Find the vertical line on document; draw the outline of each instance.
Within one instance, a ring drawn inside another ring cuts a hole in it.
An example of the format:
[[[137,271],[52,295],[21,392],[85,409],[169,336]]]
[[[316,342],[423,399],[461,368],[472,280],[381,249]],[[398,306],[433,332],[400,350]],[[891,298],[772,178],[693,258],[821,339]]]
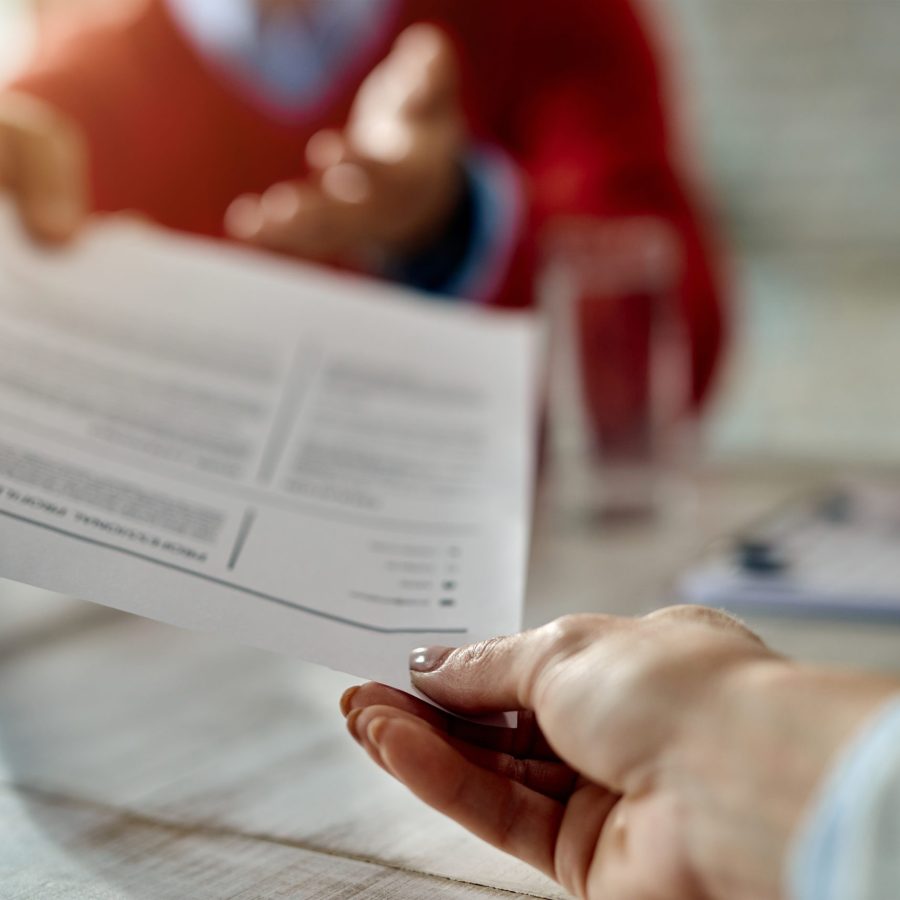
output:
[[[242,552],[248,536],[256,517],[256,510],[248,508],[245,512],[241,522],[235,542],[228,564],[228,570],[234,570]]]
[[[291,433],[295,413],[312,381],[312,375],[315,371],[321,354],[310,346],[301,344],[296,351],[263,455],[257,477],[259,483],[269,485],[272,480]]]

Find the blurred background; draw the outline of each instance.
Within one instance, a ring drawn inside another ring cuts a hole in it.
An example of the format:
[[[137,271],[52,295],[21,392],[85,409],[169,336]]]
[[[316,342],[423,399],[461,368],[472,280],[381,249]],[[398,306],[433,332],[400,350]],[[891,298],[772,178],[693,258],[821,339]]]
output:
[[[900,456],[900,356],[897,352],[900,317],[900,58],[900,3],[886,0],[644,0],[673,61],[684,136],[703,162],[720,224],[731,247],[735,269],[737,346],[714,424],[712,450],[727,455],[771,453],[783,457],[896,461]]]
[[[727,562],[735,549],[742,570],[770,575],[782,542],[755,539],[757,516],[836,473],[900,463],[900,0],[637,0],[663,52],[682,157],[711,209],[728,262],[733,344],[710,413],[702,449],[711,461],[694,504],[682,504],[675,515],[609,524],[596,517],[561,516],[538,509],[525,620],[529,626],[578,609],[640,614],[675,596],[679,577],[708,545]],[[508,867],[369,778],[342,734],[332,708],[340,680],[334,673],[124,616],[67,601],[36,605],[32,592],[0,583],[3,619],[0,766],[9,765],[9,783],[28,785],[0,815],[0,845],[33,882],[63,893],[54,866],[69,852],[78,883],[113,890],[120,883],[143,896],[210,896],[230,879],[281,878],[288,846],[307,857],[307,848],[327,848],[321,871],[351,883],[342,863],[387,858],[401,875],[435,870],[448,890],[466,880],[551,896]],[[879,621],[751,612],[750,622],[777,650],[809,660],[898,673],[900,632]],[[61,9],[122,11],[132,0],[0,0],[0,84],[25,62],[36,41],[38,17]],[[855,551],[856,530],[849,530],[850,554],[819,549],[825,586],[834,573],[889,578],[896,589],[896,515],[887,551],[874,559]],[[458,0],[475,15],[494,1]],[[579,503],[594,500],[575,480]],[[391,882],[368,881],[387,897]]]
[[[900,4],[895,0],[641,0],[667,57],[685,157],[695,162],[731,257],[736,344],[711,417],[708,452],[720,459],[768,456],[800,460],[885,462],[900,459],[900,358],[896,348],[900,325],[900,91]],[[34,37],[33,16],[56,7],[121,7],[125,0],[0,0],[0,79],[11,73],[26,57]]]

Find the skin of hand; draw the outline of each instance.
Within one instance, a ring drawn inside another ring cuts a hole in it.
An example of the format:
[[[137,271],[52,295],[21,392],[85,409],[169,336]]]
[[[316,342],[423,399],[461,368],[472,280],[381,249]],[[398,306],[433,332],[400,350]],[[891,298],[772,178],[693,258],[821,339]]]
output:
[[[88,159],[85,141],[78,127],[55,109],[39,100],[23,94],[9,91],[0,95],[0,187],[12,196],[19,210],[21,220],[32,237],[43,243],[60,243],[73,237],[88,216]]]
[[[673,606],[637,620],[587,614],[567,617],[535,630],[458,649],[432,648],[414,651],[411,660],[412,685],[447,710],[469,717],[502,711],[520,710],[517,729],[496,728],[452,716],[400,691],[372,683],[349,689],[340,702],[350,732],[378,764],[424,801],[490,843],[544,871],[577,897],[613,900],[763,900],[781,897],[786,849],[835,754],[900,684],[879,677],[804,667],[776,655],[738,621],[715,609]]]
[[[225,216],[225,230],[230,236],[249,243],[309,259],[371,266],[390,254],[413,252],[436,236],[454,208],[462,183],[461,165],[465,132],[459,100],[457,59],[449,39],[435,26],[416,24],[403,31],[387,57],[367,76],[356,96],[345,130],[316,133],[306,147],[310,173],[307,179],[277,184],[261,195],[245,195],[235,200]]]

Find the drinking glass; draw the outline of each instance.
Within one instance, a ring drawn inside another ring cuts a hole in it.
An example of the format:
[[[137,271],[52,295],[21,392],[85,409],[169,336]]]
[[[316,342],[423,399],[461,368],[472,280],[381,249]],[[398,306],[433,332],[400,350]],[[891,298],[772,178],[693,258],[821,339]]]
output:
[[[549,324],[549,462],[564,504],[570,509],[606,519],[645,517],[662,511],[695,445],[696,429],[690,402],[690,346],[677,301],[683,254],[676,230],[659,218],[642,216],[603,220],[586,217],[559,219],[547,230],[539,288],[540,302]]]

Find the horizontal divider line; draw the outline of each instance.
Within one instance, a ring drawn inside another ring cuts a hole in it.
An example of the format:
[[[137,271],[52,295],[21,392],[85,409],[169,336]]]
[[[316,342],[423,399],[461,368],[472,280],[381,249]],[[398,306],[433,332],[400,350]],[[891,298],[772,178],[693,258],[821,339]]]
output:
[[[330,621],[375,633],[422,635],[432,634],[463,635],[469,633],[467,628],[425,628],[421,627],[391,628],[376,626],[327,612],[239,585],[232,582],[176,565],[159,559],[53,526],[24,516],[0,509],[0,515],[91,545],[115,552],[245,594],[249,596]]]

